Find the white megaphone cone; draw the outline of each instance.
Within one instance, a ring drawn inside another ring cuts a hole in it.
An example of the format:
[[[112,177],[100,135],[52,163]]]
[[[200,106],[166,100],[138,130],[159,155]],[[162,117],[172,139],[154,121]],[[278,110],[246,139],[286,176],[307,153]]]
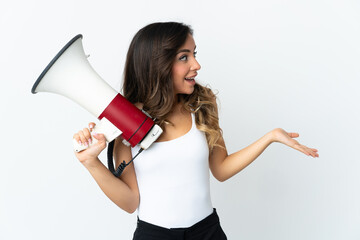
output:
[[[110,102],[118,93],[110,86],[97,74],[88,61],[83,48],[82,41],[82,35],[77,35],[63,48],[42,73],[32,88],[32,93],[43,92],[49,92],[56,93],[71,99],[83,107],[97,117],[100,115]]]
[[[113,140],[120,135],[128,143],[133,147],[138,144],[142,149],[146,149],[162,134],[162,129],[154,123],[150,116],[141,111],[129,102],[108,84],[96,73],[88,61],[82,46],[82,35],[79,34],[66,44],[45,69],[35,83],[32,89],[32,93],[43,92],[50,92],[59,94],[73,100],[99,119],[101,123],[96,126],[94,132],[103,133],[109,142]],[[76,151],[81,151],[87,147],[81,146],[76,142],[74,142],[74,147]]]

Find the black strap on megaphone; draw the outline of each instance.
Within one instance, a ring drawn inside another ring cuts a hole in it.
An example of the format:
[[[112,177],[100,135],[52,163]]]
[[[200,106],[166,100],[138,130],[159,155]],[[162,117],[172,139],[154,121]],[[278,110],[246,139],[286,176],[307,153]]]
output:
[[[113,141],[109,142],[107,151],[107,155],[108,167],[111,172],[117,177],[119,177],[122,173],[126,166],[128,166],[143,150],[143,148],[140,148],[140,149],[136,155],[127,163],[125,161],[121,162],[121,163],[115,171],[113,161],[113,152],[115,141],[114,139]]]

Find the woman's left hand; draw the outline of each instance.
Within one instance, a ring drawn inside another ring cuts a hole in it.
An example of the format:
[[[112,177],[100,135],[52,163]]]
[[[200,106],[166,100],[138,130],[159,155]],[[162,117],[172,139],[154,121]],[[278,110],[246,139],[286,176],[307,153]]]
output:
[[[310,148],[301,144],[293,138],[295,138],[300,137],[298,133],[289,132],[289,133],[280,128],[277,128],[271,131],[271,133],[273,138],[273,142],[277,142],[282,143],[303,153],[309,156],[315,157],[319,157],[318,150],[313,148]]]

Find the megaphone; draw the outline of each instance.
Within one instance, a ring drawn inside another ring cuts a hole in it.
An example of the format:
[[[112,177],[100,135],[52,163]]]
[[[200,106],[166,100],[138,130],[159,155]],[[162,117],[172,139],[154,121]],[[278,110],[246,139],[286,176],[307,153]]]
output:
[[[161,135],[162,130],[152,119],[146,112],[142,111],[133,105],[101,78],[92,67],[89,62],[83,48],[82,41],[83,36],[80,33],[68,42],[53,59],[43,71],[34,84],[31,91],[34,94],[38,92],[50,92],[64,96],[74,101],[84,108],[101,121],[94,129],[94,132],[103,133],[108,142],[112,142],[116,137],[121,136],[124,143],[132,146],[139,145],[142,149],[146,149]],[[74,139],[74,149],[78,152],[83,150],[88,147],[80,145]],[[97,143],[94,140],[93,144]]]

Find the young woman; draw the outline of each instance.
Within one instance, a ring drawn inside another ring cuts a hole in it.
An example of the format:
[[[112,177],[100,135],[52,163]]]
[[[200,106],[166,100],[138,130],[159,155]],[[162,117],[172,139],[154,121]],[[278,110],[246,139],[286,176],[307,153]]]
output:
[[[196,59],[196,48],[191,27],[174,21],[164,23],[153,23],[141,29],[132,40],[128,53],[124,74],[124,95],[129,101],[150,114],[162,128],[164,132],[150,148],[142,152],[134,162],[126,168],[118,179],[98,160],[98,155],[106,146],[104,135],[98,134],[92,136],[100,141],[86,150],[75,154],[81,163],[87,168],[105,194],[122,209],[130,213],[138,209],[138,224],[133,239],[227,239],[221,228],[217,214],[211,203],[209,184],[209,169],[217,180],[224,181],[241,171],[253,161],[273,142],[279,142],[313,157],[319,157],[317,150],[300,144],[294,139],[300,134],[287,132],[280,128],[274,129],[246,148],[228,155],[219,124],[216,97],[210,89],[197,83],[195,79],[201,67]],[[138,146],[132,149],[122,144],[121,139],[116,139],[114,151],[116,165],[123,161],[129,162],[134,154],[138,152]],[[91,131],[95,124],[90,122],[89,127],[78,132],[74,138],[86,145],[92,141]]]

